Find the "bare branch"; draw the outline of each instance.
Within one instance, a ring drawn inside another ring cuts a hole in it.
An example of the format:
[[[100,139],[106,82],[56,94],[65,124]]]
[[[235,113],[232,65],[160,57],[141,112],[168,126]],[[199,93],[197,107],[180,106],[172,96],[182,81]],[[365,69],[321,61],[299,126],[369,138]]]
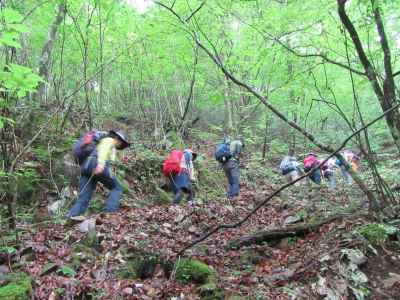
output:
[[[307,58],[317,57],[321,58],[325,61],[332,64],[351,71],[356,74],[362,76],[366,76],[366,73],[353,68],[343,63],[330,59],[327,55],[318,53],[308,54],[302,54],[296,51],[281,41],[281,38],[288,35],[307,29],[308,28],[304,28],[298,29],[285,33],[278,37],[276,37],[262,30],[242,20],[241,21],[252,28],[266,39],[269,39],[277,43],[286,50],[291,53],[298,57]]]
[[[49,0],[45,0],[47,1],[43,1],[39,3],[35,6],[29,11],[25,14],[21,22],[22,23],[24,23],[28,18],[31,14],[33,14],[35,10],[39,8],[41,6],[51,1]]]
[[[190,103],[193,97],[194,86],[196,81],[196,74],[197,70],[196,69],[198,62],[198,46],[196,45],[194,51],[195,49],[194,54],[193,71],[192,78],[190,84],[189,94],[186,102],[185,109],[183,115],[181,119],[181,123],[180,127],[182,127],[185,120],[187,114],[189,110]]]
[[[199,7],[194,10],[185,20],[185,22],[187,22],[203,7],[206,2],[206,0],[204,0],[199,6]],[[173,6],[172,7],[173,9]]]

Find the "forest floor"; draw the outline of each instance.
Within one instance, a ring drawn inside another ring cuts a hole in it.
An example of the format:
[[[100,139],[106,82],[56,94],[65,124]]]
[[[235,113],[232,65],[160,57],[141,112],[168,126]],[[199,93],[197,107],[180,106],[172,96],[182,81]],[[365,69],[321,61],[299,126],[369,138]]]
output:
[[[218,225],[235,223],[242,219],[259,203],[274,191],[284,180],[277,175],[271,179],[264,179],[256,184],[245,175],[240,196],[232,202],[222,198],[212,201],[202,202],[193,207],[187,206],[185,202],[180,206],[160,204],[137,205],[133,199],[125,198],[120,212],[112,214],[95,213],[87,216],[86,220],[78,223],[65,222],[62,218],[44,222],[36,225],[20,222],[17,227],[22,232],[18,249],[0,269],[0,285],[2,272],[22,270],[32,277],[34,299],[232,299],[400,299],[400,250],[395,234],[388,239],[372,242],[376,228],[368,226],[367,209],[361,194],[354,187],[340,186],[334,191],[329,191],[325,185],[318,187],[303,184],[291,187],[272,199],[240,227],[220,230],[202,242],[187,250],[183,256],[200,261],[211,267],[212,276],[197,278],[195,273],[205,271],[199,270],[178,270],[177,264],[170,266],[170,262],[185,261],[175,256],[180,250]],[[273,229],[292,228],[301,224],[314,224],[318,221],[334,215],[339,217],[307,233],[234,249],[230,246],[232,241],[245,235]],[[100,188],[97,193],[100,198],[106,192]],[[369,241],[364,237],[373,236]]]
[[[293,202],[289,204],[281,198],[276,198],[254,215],[242,226],[236,229],[222,230],[188,251],[186,255],[204,262],[217,271],[216,285],[223,289],[223,297],[206,298],[207,292],[200,292],[201,284],[183,283],[171,278],[158,264],[148,279],[122,278],[118,275],[129,260],[144,254],[159,255],[166,259],[175,259],[174,255],[185,246],[215,225],[222,223],[233,223],[244,217],[253,207],[259,197],[272,191],[268,188],[257,195],[244,189],[239,199],[232,203],[211,203],[193,208],[185,206],[177,207],[161,205],[141,208],[123,207],[118,214],[98,214],[89,216],[96,222],[97,247],[84,247],[87,234],[79,225],[53,225],[43,227],[24,241],[24,252],[34,254],[22,256],[26,270],[35,280],[35,296],[39,299],[57,299],[57,294],[67,299],[73,295],[79,295],[84,299],[200,299],[200,293],[204,299],[280,299],[351,299],[351,290],[361,293],[369,287],[374,296],[369,299],[396,299],[396,295],[400,295],[400,286],[397,275],[400,265],[400,256],[397,251],[379,248],[378,255],[371,253],[361,269],[369,279],[367,283],[354,278],[360,270],[354,270],[354,274],[347,274],[344,258],[347,249],[355,249],[363,243],[350,235],[357,227],[365,223],[365,219],[357,218],[337,220],[322,226],[316,231],[299,238],[287,238],[272,246],[265,244],[246,247],[236,250],[228,250],[227,245],[231,240],[250,233],[271,228],[283,228],[288,217],[293,216],[308,219],[301,201],[292,198]],[[330,212],[321,204],[312,214],[321,216]],[[348,204],[342,198],[332,197],[339,206]],[[74,270],[70,275],[63,265]]]

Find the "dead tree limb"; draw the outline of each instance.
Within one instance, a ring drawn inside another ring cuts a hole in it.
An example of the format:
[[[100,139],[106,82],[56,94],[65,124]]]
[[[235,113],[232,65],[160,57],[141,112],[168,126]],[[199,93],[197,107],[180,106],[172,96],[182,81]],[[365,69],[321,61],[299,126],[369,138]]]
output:
[[[238,249],[244,246],[249,246],[255,244],[260,244],[266,242],[274,244],[285,238],[291,237],[302,236],[314,231],[320,227],[324,225],[332,222],[338,219],[345,217],[345,215],[335,215],[314,223],[306,224],[300,224],[295,226],[291,226],[286,228],[275,229],[266,231],[261,231],[254,234],[250,235],[243,236],[237,239],[231,240],[228,244],[226,248],[229,250]]]

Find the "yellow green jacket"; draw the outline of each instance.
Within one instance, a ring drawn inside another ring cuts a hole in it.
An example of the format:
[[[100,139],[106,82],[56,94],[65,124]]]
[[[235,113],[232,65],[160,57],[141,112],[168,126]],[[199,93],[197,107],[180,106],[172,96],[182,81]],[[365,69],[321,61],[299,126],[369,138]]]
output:
[[[107,162],[112,162],[116,160],[116,147],[114,138],[108,137],[101,139],[99,143],[96,147],[97,151],[97,155],[98,165],[100,165],[105,166]]]

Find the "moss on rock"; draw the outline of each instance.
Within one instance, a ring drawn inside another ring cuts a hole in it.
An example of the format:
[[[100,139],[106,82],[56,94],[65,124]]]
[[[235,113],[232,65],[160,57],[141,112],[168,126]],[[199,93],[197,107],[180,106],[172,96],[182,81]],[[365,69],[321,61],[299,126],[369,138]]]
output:
[[[73,246],[72,253],[71,258],[72,256],[72,261],[71,263],[73,267],[73,268],[77,268],[83,263],[94,263],[96,259],[97,253],[94,249],[83,244],[77,244]]]
[[[200,261],[193,259],[182,259],[176,263],[175,270],[175,275],[177,280],[184,283],[192,282],[200,284],[204,284],[210,282],[212,282],[215,277],[215,271],[211,267],[204,263]]]
[[[221,300],[225,299],[223,289],[216,287],[218,286],[214,283],[212,282],[203,285],[199,288],[199,292],[201,299],[202,300]]]
[[[130,279],[139,278],[144,279],[152,277],[155,271],[156,267],[159,262],[159,256],[141,256],[128,260],[126,264],[116,272],[116,275],[121,278]]]
[[[10,282],[6,285],[0,288],[0,299],[5,300],[29,300],[32,291],[31,278],[27,274],[23,273],[18,273],[14,274],[8,275]]]

